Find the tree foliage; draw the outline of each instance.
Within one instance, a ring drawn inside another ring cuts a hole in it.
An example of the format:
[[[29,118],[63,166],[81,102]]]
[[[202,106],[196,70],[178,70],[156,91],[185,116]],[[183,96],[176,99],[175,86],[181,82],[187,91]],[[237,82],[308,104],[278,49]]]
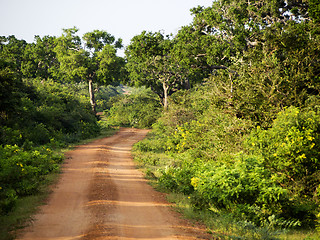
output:
[[[12,149],[27,159],[36,145],[73,141],[97,133],[96,122],[84,101],[90,98],[92,110],[96,111],[94,94],[101,84],[116,84],[122,80],[133,86],[147,86],[147,92],[122,96],[115,95],[108,104],[104,99],[98,98],[108,109],[107,114],[108,124],[142,127],[154,127],[150,138],[135,146],[141,162],[148,166],[149,176],[155,178],[162,187],[188,196],[192,207],[198,210],[204,209],[214,217],[226,214],[241,225],[271,229],[276,225],[315,227],[319,222],[319,171],[320,51],[319,0],[216,0],[207,8],[199,6],[192,9],[193,21],[187,26],[182,26],[175,36],[166,36],[160,32],[143,32],[132,39],[125,52],[126,59],[118,57],[116,53],[123,43],[107,32],[97,30],[85,34],[82,39],[77,34],[78,28],[65,29],[60,37],[35,37],[35,43],[29,44],[12,36],[1,37],[0,48],[1,85],[0,96],[1,145],[2,154],[7,159],[2,168],[19,174],[14,176],[20,178],[24,163],[11,159]],[[0,193],[8,199],[0,204],[9,208],[19,192],[7,183],[6,191]],[[88,81],[90,97],[67,91]],[[166,109],[160,113],[159,100]],[[20,148],[30,152],[20,154]]]
[[[21,70],[24,77],[29,78],[41,78],[45,79],[49,78],[53,78],[58,69],[59,63],[57,60],[57,55],[54,49],[56,45],[55,41],[56,37],[46,36],[42,38],[35,36],[35,42],[27,45],[25,50],[23,54],[24,60],[22,63]]]

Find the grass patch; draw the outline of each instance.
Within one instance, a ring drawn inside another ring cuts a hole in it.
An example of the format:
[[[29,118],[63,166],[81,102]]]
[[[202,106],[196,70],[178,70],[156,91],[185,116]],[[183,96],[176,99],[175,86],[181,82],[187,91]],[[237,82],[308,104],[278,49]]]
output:
[[[226,240],[263,240],[272,240],[283,239],[279,237],[280,232],[276,230],[269,228],[268,226],[264,227],[255,227],[252,223],[248,222],[238,222],[234,220],[232,216],[225,213],[217,213],[209,209],[207,210],[195,210],[192,206],[192,202],[191,197],[182,194],[176,193],[172,193],[167,196],[168,201],[175,204],[175,210],[182,214],[185,218],[190,220],[195,223],[199,223],[204,224],[207,228],[208,233],[212,234],[213,239]]]

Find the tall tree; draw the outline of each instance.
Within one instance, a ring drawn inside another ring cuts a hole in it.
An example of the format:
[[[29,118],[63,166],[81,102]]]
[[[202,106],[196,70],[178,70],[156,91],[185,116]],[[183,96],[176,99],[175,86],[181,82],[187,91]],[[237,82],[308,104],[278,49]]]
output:
[[[125,62],[122,58],[117,56],[116,53],[117,49],[122,47],[122,40],[120,39],[116,41],[114,37],[105,31],[100,31],[96,30],[92,32],[84,34],[83,39],[85,44],[83,45],[80,37],[76,35],[78,28],[72,28],[70,29],[64,29],[63,35],[56,40],[57,45],[55,49],[60,65],[59,78],[71,81],[88,81],[90,100],[93,112],[96,113],[96,105],[94,95],[93,82],[104,84],[109,84],[120,81],[123,76],[124,78],[123,69]]]
[[[210,65],[208,64],[207,59],[206,49],[212,44],[212,41],[199,31],[198,31],[191,25],[189,26],[185,26],[180,29],[177,34],[173,39],[173,45],[172,50],[173,54],[178,62],[186,68],[188,69],[188,73],[186,81],[186,87],[192,87],[195,83],[202,82],[204,78],[208,77],[212,70]]]
[[[4,121],[11,117],[15,115],[15,111],[20,104],[21,100],[23,85],[21,78],[15,69],[11,69],[10,62],[7,62],[5,58],[0,57],[0,127],[4,122]]]
[[[119,81],[123,77],[122,72],[123,73],[122,69],[125,63],[123,59],[116,56],[116,51],[118,48],[122,48],[122,42],[121,38],[116,41],[114,36],[104,31],[95,30],[95,31],[84,34],[83,39],[85,43],[86,48],[90,50],[91,53],[88,59],[88,76],[89,88],[90,100],[94,113],[96,104],[95,101],[93,87],[92,82],[97,82],[105,84],[111,84]]]
[[[152,91],[158,95],[165,109],[168,105],[168,97],[174,92],[183,88],[189,88],[188,79],[188,69],[184,63],[179,59],[173,50],[173,46],[174,42],[167,35],[166,37],[159,32],[154,33],[145,31],[131,39],[131,43],[126,50],[126,56],[128,62],[126,66],[129,73],[129,84],[133,85],[150,87]]]

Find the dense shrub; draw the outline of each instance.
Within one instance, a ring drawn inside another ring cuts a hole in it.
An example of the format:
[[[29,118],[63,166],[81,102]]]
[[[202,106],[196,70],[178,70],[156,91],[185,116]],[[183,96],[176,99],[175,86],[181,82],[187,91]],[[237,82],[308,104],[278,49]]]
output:
[[[110,98],[114,97],[120,94],[122,91],[120,85],[119,87],[115,87],[110,85],[106,86],[101,86],[96,89],[98,90],[95,96],[96,104],[97,105],[96,108],[97,112],[102,112],[110,108],[111,107],[109,102]]]
[[[51,148],[44,146],[27,151],[17,146],[8,145],[0,146],[0,214],[7,214],[14,206],[16,200],[19,196],[23,196],[33,194],[39,190],[39,186],[44,176],[57,169],[62,160],[62,155],[54,154]]]
[[[246,142],[247,147],[250,152],[263,156],[265,166],[275,173],[279,182],[284,183],[288,186],[294,186],[295,190],[299,186],[300,195],[306,195],[309,197],[316,197],[318,184],[320,179],[315,180],[318,174],[319,169],[320,151],[320,116],[312,111],[301,111],[297,108],[291,107],[279,113],[271,128],[264,130],[258,127],[255,131],[252,132]],[[313,176],[313,181],[309,182],[307,179]]]
[[[215,211],[228,211],[232,213],[241,220],[245,219],[259,224],[272,215],[279,215],[283,212],[282,203],[289,201],[288,191],[280,186],[272,176],[270,172],[263,165],[261,159],[253,156],[238,156],[233,164],[226,164],[216,165],[212,163],[202,167],[190,181],[195,189],[195,197],[196,201],[194,203],[196,206],[207,207]]]
[[[20,102],[20,106],[15,109],[15,114],[11,117],[6,119],[3,123],[1,130],[3,134],[0,138],[0,144],[17,144],[21,146],[27,141],[37,145],[41,145],[49,143],[53,138],[57,141],[68,143],[87,138],[89,136],[95,136],[99,133],[99,129],[96,118],[91,112],[87,100],[82,98],[77,92],[70,92],[70,86],[57,83],[51,80],[44,80],[30,79],[23,82],[27,86],[28,91],[24,93]]]
[[[188,195],[192,194],[194,192],[194,188],[191,180],[195,175],[198,170],[204,163],[199,159],[193,159],[191,155],[186,153],[181,156],[174,156],[172,163],[168,164],[163,168],[159,170],[159,175],[158,180],[160,186],[170,190],[177,193],[182,193]],[[161,158],[159,162],[161,164]]]
[[[314,227],[317,223],[320,178],[319,167],[319,140],[320,116],[311,110],[300,110],[292,106],[280,112],[268,129],[254,128],[250,121],[241,119],[231,112],[220,109],[213,104],[205,110],[196,106],[196,101],[192,102],[185,96],[183,102],[187,105],[183,112],[188,113],[182,121],[175,121],[175,125],[169,120],[176,114],[170,111],[181,112],[178,103],[168,110],[153,126],[153,130],[149,137],[136,145],[134,149],[138,155],[137,159],[145,164],[149,175],[156,178],[159,186],[173,192],[185,194],[191,198],[194,209],[203,210],[208,210],[214,214],[228,214],[238,221],[246,221],[260,227],[264,227],[271,217],[278,223],[288,223],[292,226]],[[207,98],[203,94],[202,99]]]
[[[233,115],[225,112],[213,106],[208,107],[206,110],[201,110],[202,113],[195,111],[194,118],[189,119],[188,121],[180,122],[176,125],[172,125],[171,117],[175,114],[171,113],[180,109],[176,106],[163,113],[163,116],[154,124],[152,133],[146,143],[151,140],[154,142],[160,142],[162,145],[161,149],[171,153],[179,154],[187,152],[195,159],[210,160],[218,161],[223,158],[229,158],[230,153],[232,155],[242,150],[242,146],[241,144],[245,135],[249,130],[251,125],[249,121],[240,119]],[[152,148],[151,143],[149,143],[150,148]],[[190,112],[187,107],[186,111]]]
[[[309,225],[314,225],[317,212],[317,205],[319,201],[320,169],[319,171],[320,149],[320,116],[311,110],[302,111],[294,107],[290,107],[279,113],[278,116],[273,123],[271,128],[264,130],[259,127],[251,133],[246,142],[246,145],[249,152],[262,156],[264,166],[271,171],[275,180],[291,192],[291,202],[287,203],[286,209],[287,209],[286,217],[295,217],[302,220]]]

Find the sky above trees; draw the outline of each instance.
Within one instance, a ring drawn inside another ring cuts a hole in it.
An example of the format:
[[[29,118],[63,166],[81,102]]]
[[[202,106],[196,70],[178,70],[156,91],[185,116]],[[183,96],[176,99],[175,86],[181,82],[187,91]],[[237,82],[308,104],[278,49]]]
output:
[[[207,7],[211,5],[212,0],[164,0],[160,1],[156,0],[93,0],[89,1],[85,0],[57,0],[53,1],[45,0],[0,0],[0,35],[4,36],[13,35],[28,42],[33,42],[35,35],[41,35],[60,36],[63,28],[70,28],[75,26],[80,29],[79,34],[81,35],[85,33],[96,29],[105,30],[112,34],[116,37],[124,39],[124,45],[128,45],[132,37],[139,34],[144,30],[149,31],[156,31],[163,30],[165,34],[176,33],[181,26],[188,25],[193,20],[189,10],[199,5]]]

